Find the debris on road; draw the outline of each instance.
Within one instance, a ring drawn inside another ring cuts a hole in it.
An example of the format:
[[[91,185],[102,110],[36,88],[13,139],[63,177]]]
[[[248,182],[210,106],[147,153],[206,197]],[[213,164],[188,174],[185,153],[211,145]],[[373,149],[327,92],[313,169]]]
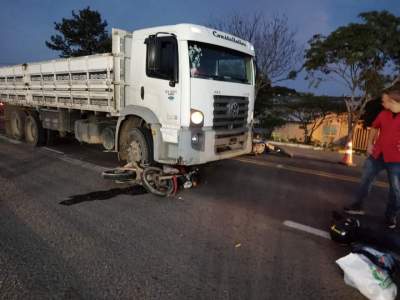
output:
[[[392,300],[396,298],[397,292],[397,287],[392,276],[400,271],[400,262],[398,254],[400,251],[400,240],[395,233],[380,228],[379,230],[361,224],[360,219],[346,217],[334,211],[333,216],[334,219],[330,228],[330,234],[333,241],[350,246],[350,254],[335,261],[343,271],[345,283],[359,290],[365,296],[369,299],[378,300]]]
[[[274,144],[266,141],[257,136],[253,138],[252,145],[252,154],[257,155],[265,153],[270,153],[282,155],[290,158],[294,156],[294,155],[281,147]]]
[[[373,300],[395,300],[397,293],[397,287],[392,280],[388,271],[376,265],[365,256],[357,253],[351,253],[346,256],[339,259],[336,262],[343,271],[344,273],[344,279],[345,283],[359,290],[366,298]]]
[[[110,179],[117,182],[130,183],[133,185],[142,185],[149,192],[162,197],[175,195],[180,187],[187,189],[194,187],[198,185],[197,174],[199,170],[196,168],[191,169],[180,166],[175,168],[164,165],[163,167],[141,166],[135,163],[129,163],[123,167],[107,170],[102,173],[102,177],[105,179]]]

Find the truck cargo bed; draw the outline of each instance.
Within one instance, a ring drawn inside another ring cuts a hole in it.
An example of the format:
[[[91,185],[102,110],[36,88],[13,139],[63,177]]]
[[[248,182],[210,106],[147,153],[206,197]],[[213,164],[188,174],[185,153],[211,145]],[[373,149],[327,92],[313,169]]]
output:
[[[101,54],[74,58],[60,59],[37,63],[24,64],[10,67],[6,67],[0,68],[0,100],[11,104],[27,106],[43,106],[86,110],[108,112],[113,113],[116,109],[114,98],[113,75],[113,56],[110,54]]]

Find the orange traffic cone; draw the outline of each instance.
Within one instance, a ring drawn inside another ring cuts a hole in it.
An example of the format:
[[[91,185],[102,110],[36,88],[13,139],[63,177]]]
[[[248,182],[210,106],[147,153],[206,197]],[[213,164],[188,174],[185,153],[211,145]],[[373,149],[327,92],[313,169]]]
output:
[[[354,162],[353,164],[352,153],[352,143],[351,141],[347,143],[345,149],[345,153],[341,162],[340,163],[345,165],[348,166],[355,166]]]

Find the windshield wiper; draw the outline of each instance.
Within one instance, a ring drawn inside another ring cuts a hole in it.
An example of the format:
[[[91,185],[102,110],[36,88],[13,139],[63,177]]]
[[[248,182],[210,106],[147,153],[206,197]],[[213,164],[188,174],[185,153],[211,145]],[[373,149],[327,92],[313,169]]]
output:
[[[211,75],[211,77],[215,80],[225,80],[226,79],[225,76],[217,75],[213,75],[215,74]]]
[[[248,79],[243,78],[227,76],[223,75],[208,74],[202,73],[197,73],[193,76],[195,77],[204,78],[211,78],[215,80],[224,81],[235,81],[245,83],[249,82],[246,80]]]
[[[225,80],[226,80],[225,76],[223,76],[212,74],[197,73],[193,76],[196,77],[211,79],[224,81]]]
[[[236,81],[240,82],[247,83],[247,79],[243,78],[229,76],[223,75],[213,75],[213,78],[218,80],[231,81]]]
[[[248,81],[248,80],[244,78],[234,77],[228,77],[232,80],[239,81],[240,82],[247,83]]]
[[[214,78],[213,75],[209,74],[201,73],[197,73],[193,75],[193,77],[204,78],[208,79],[213,78]]]

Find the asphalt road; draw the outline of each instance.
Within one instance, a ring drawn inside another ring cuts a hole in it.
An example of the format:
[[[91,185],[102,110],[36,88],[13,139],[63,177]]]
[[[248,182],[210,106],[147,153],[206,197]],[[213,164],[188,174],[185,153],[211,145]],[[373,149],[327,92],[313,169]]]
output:
[[[182,191],[174,197],[162,198],[147,193],[139,187],[120,185],[102,179],[99,174],[104,167],[116,166],[115,153],[104,153],[99,148],[64,142],[49,148],[32,148],[26,145],[12,143],[0,137],[0,299],[334,299],[365,299],[357,291],[345,285],[341,271],[334,261],[348,253],[348,249],[335,243],[324,237],[330,223],[331,213],[351,201],[361,170],[318,161],[272,156],[246,157],[239,160],[228,160],[208,165],[201,172],[201,184],[196,188]],[[367,207],[370,218],[379,223],[384,209],[382,201],[386,196],[387,190],[384,186],[373,188]],[[320,230],[321,236],[286,226],[290,221]]]

